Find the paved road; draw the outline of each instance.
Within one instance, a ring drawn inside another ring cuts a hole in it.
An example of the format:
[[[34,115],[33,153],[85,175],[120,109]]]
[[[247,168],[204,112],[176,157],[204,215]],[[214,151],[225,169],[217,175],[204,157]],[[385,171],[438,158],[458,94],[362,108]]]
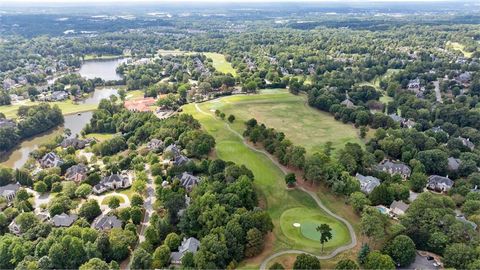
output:
[[[144,233],[146,228],[149,224],[150,219],[154,211],[153,206],[154,203],[156,198],[155,195],[155,190],[153,182],[153,177],[151,174],[150,169],[150,165],[146,163],[145,167],[147,171],[147,186],[146,184],[147,197],[144,202],[145,213],[143,221],[142,221],[140,230],[139,235],[139,243],[140,243],[146,240],[145,239]]]
[[[314,199],[318,206],[330,215],[346,225],[350,235],[352,241],[348,245],[341,246],[334,250],[329,254],[320,256],[304,251],[291,249],[277,252],[264,259],[260,267],[261,270],[265,269],[270,261],[275,258],[287,254],[297,254],[306,253],[315,256],[320,259],[329,259],[334,257],[340,253],[353,248],[357,245],[357,240],[355,232],[352,225],[348,221],[342,217],[334,213],[324,205],[315,193],[306,189],[298,186],[296,187],[309,195]],[[233,129],[231,127],[228,123],[225,123],[226,128],[242,140],[243,144],[250,149],[256,152],[262,153],[268,158],[286,175],[289,171],[267,152],[263,150],[257,149],[248,143],[242,135]],[[205,112],[195,103],[195,107],[197,111],[205,115],[215,118],[213,115]]]

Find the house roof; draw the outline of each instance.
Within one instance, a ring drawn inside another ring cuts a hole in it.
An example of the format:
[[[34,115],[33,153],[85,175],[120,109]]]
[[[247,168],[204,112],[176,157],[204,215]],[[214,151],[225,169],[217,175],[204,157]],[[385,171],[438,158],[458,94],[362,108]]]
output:
[[[200,241],[197,239],[193,237],[191,237],[187,239],[184,238],[181,244],[178,248],[179,252],[183,253],[190,252],[195,253],[198,249],[200,245]]]
[[[11,194],[15,194],[21,186],[19,183],[14,183],[16,184],[8,184],[4,186],[0,186],[0,196],[6,197],[10,195]]]
[[[403,122],[404,120],[404,118],[396,114],[390,114],[389,117],[396,122]]]
[[[355,107],[354,103],[349,99],[348,98],[346,99],[345,100],[341,102],[341,104],[346,106],[347,108],[351,108]]]
[[[391,205],[390,204],[390,209],[394,210],[396,209],[400,210],[404,212],[406,212],[406,211],[409,207],[410,206],[402,201],[393,201]]]
[[[174,157],[176,157],[180,155],[180,150],[176,144],[172,144],[168,146],[165,150],[165,152],[172,152],[172,155],[173,153]]]
[[[384,160],[375,167],[378,170],[387,170],[392,172],[393,173],[397,173],[401,174],[410,175],[411,171],[410,167],[403,163],[399,162],[393,162],[389,160]]]
[[[454,171],[458,170],[461,163],[461,160],[453,157],[449,157],[448,160],[448,169],[452,171]]]
[[[459,136],[458,139],[460,139],[463,145],[473,150],[473,149],[475,146],[475,144],[474,143],[470,141],[470,139],[462,137]]]
[[[197,185],[200,180],[199,179],[199,178],[192,175],[186,172],[183,172],[180,178],[180,182],[185,188],[190,189],[194,186]]]
[[[453,181],[447,177],[445,177],[437,175],[430,175],[428,179],[429,180],[428,184],[431,185],[438,186],[442,185],[444,186],[451,187],[454,185],[454,181]]]
[[[93,221],[92,225],[95,229],[106,230],[104,229],[121,228],[122,226],[122,221],[115,216],[113,215],[102,215],[98,217]]]
[[[53,217],[52,220],[53,225],[57,227],[68,227],[70,226],[77,220],[78,216],[74,214],[71,214],[69,215],[65,213],[61,213],[63,214],[58,214]]]
[[[63,164],[63,160],[55,153],[53,152],[49,152],[42,157],[40,162],[44,165],[58,166],[62,164]]]
[[[75,177],[75,175],[79,174],[86,175],[88,169],[85,165],[81,164],[78,164],[71,167],[66,170],[65,177],[68,179]]]
[[[364,192],[368,193],[372,192],[374,188],[380,185],[380,181],[378,178],[371,176],[365,176],[358,173],[357,173],[355,177],[357,178],[360,183],[361,190]]]
[[[149,148],[151,150],[156,150],[162,147],[163,147],[163,141],[158,139],[151,139],[153,140],[149,140],[151,141],[147,143],[147,148]]]

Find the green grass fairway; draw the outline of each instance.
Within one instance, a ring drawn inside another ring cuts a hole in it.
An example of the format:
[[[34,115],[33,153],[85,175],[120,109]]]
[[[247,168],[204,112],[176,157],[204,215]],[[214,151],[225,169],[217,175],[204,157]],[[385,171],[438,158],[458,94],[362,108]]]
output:
[[[299,208],[294,208],[284,212],[281,216],[280,222],[282,231],[292,242],[301,244],[302,245],[321,249],[321,245],[319,241],[321,235],[316,230],[317,226],[323,223],[328,224],[332,229],[332,238],[329,242],[325,243],[325,248],[334,247],[347,244],[349,243],[350,239],[349,233],[347,227],[342,223],[324,214],[319,214],[318,211],[312,211],[311,209]],[[294,223],[299,223],[300,227],[293,226]]]
[[[204,55],[208,58],[212,59],[214,68],[219,71],[226,74],[230,73],[234,76],[238,75],[237,74],[235,70],[232,66],[231,63],[226,60],[224,55],[223,54],[215,53],[204,53]]]
[[[73,114],[82,112],[91,111],[97,108],[98,104],[75,104],[70,99],[65,101],[57,102],[48,102],[48,104],[52,106],[54,105],[58,105],[64,115]],[[25,101],[21,104],[9,105],[4,105],[0,106],[0,113],[4,113],[7,118],[16,118],[18,109],[22,105],[31,106],[40,104],[40,102]]]
[[[227,115],[231,114],[235,115],[236,119],[232,126],[240,133],[243,133],[245,127],[243,123],[254,116],[258,121],[285,133],[288,139],[295,144],[301,145],[306,148],[307,152],[311,153],[322,150],[325,143],[331,141],[335,149],[340,149],[348,142],[355,142],[364,145],[357,134],[357,130],[351,125],[337,121],[329,114],[310,107],[306,104],[306,97],[301,95],[297,96],[290,94],[286,89],[278,89],[274,90],[265,90],[256,95],[239,95],[226,97],[204,103],[200,106],[207,112],[211,112],[218,108]]]
[[[183,107],[183,111],[194,116],[201,123],[203,128],[215,138],[217,143],[215,149],[217,157],[226,160],[235,162],[247,166],[254,173],[255,179],[254,183],[263,207],[267,210],[272,218],[274,225],[274,233],[276,241],[273,248],[274,250],[289,249],[301,249],[315,253],[319,253],[321,251],[316,247],[306,245],[301,241],[295,242],[285,235],[281,228],[280,222],[280,218],[283,213],[289,209],[298,208],[305,209],[320,216],[325,214],[318,207],[313,199],[303,192],[298,190],[287,190],[285,187],[283,172],[264,155],[250,149],[243,144],[242,139],[226,128],[226,122],[213,117],[214,113],[210,111],[212,103],[203,103],[198,105],[204,113],[196,111],[195,104],[189,104]],[[329,249],[333,248],[333,244],[330,248]],[[240,127],[240,125],[234,127]]]

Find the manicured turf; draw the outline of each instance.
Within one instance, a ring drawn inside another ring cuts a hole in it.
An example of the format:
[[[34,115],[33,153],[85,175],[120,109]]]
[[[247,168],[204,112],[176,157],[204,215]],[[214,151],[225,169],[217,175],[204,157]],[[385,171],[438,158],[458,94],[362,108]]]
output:
[[[140,90],[134,90],[126,92],[126,100],[131,100],[144,98],[144,91]]]
[[[49,102],[50,106],[58,105],[64,115],[77,113],[89,111],[93,110],[97,108],[97,104],[74,104],[70,99],[65,101],[57,102]],[[17,113],[18,109],[21,105],[31,106],[40,104],[40,102],[25,101],[21,104],[7,105],[0,106],[0,113],[4,113],[7,118],[13,118],[17,117]]]
[[[258,121],[285,133],[288,139],[294,143],[305,147],[308,153],[311,153],[322,150],[325,143],[329,141],[333,143],[333,147],[337,150],[341,148],[348,142],[355,142],[364,145],[357,134],[357,130],[351,125],[337,121],[328,113],[312,108],[306,104],[306,97],[301,95],[296,96],[291,94],[286,89],[278,89],[274,90],[265,90],[256,95],[242,95],[230,96],[204,103],[201,105],[204,111],[210,112],[219,109],[227,115],[232,114],[236,117],[233,127],[241,134],[245,128],[243,123],[254,116]]]
[[[184,112],[192,115],[201,122],[203,128],[209,133],[215,137],[217,143],[215,149],[217,157],[226,160],[235,162],[247,166],[254,173],[255,179],[254,183],[260,198],[262,207],[266,208],[272,218],[274,225],[274,233],[276,241],[273,248],[274,250],[287,249],[300,249],[315,253],[319,253],[318,246],[310,245],[305,245],[304,240],[292,241],[292,239],[286,236],[281,228],[280,219],[281,215],[286,211],[290,209],[299,208],[307,210],[311,213],[320,216],[326,214],[319,209],[314,200],[309,196],[303,192],[298,190],[288,190],[285,188],[284,175],[281,170],[264,155],[254,151],[245,146],[240,138],[226,128],[226,122],[213,117],[214,113],[210,111],[211,104],[207,103],[203,103],[198,105],[206,115],[197,111],[194,104],[190,104],[183,107]],[[325,250],[332,249],[333,245]]]
[[[111,196],[107,196],[102,200],[101,205],[106,205],[108,204],[110,199],[114,197],[117,197],[118,198],[120,203],[125,203],[125,199],[124,198],[120,196],[110,195]]]
[[[230,73],[234,76],[238,75],[237,74],[235,70],[232,66],[231,63],[226,60],[224,55],[223,54],[215,53],[204,53],[204,55],[208,58],[212,59],[214,68],[219,71],[226,74]]]
[[[114,137],[116,135],[112,133],[90,133],[85,135],[85,138],[94,138],[100,141],[103,141],[108,140]]]
[[[294,208],[282,213],[280,222],[282,231],[293,243],[301,243],[301,245],[317,248],[321,248],[321,245],[319,241],[321,235],[316,230],[317,226],[323,223],[328,224],[332,229],[332,238],[329,242],[325,243],[325,248],[338,246],[348,244],[350,240],[348,229],[344,224],[324,214],[319,214],[318,211],[304,208]],[[300,223],[300,227],[295,227],[293,223]]]

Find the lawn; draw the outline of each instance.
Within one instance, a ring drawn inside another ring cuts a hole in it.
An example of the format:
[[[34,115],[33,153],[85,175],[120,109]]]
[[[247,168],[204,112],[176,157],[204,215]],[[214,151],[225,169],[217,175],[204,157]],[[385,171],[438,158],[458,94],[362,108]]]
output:
[[[144,98],[144,91],[142,90],[134,90],[126,92],[126,100],[131,100]]]
[[[48,102],[51,106],[58,105],[64,115],[73,114],[82,112],[91,111],[97,108],[97,104],[76,104],[70,100],[67,100],[59,102]],[[7,118],[13,118],[17,117],[17,112],[19,107],[23,105],[30,106],[37,105],[42,102],[38,102],[25,101],[21,104],[9,105],[4,105],[0,106],[0,113],[4,113]]]
[[[90,133],[85,135],[85,138],[94,138],[101,142],[107,140],[108,140],[114,137],[116,135],[112,133]]]
[[[462,44],[457,42],[452,42],[448,41],[446,46],[454,50],[460,51],[464,56],[464,57],[471,58],[473,54],[473,52],[469,52],[465,51],[465,45]]]
[[[322,150],[325,143],[330,141],[337,150],[341,148],[348,142],[355,142],[364,145],[360,139],[355,128],[351,125],[337,121],[329,114],[310,107],[306,104],[306,97],[301,95],[296,96],[291,94],[286,89],[278,89],[274,90],[265,90],[256,95],[239,95],[226,97],[201,104],[205,111],[209,112],[219,109],[227,115],[233,114],[237,119],[232,126],[241,134],[245,128],[243,123],[254,116],[258,121],[285,133],[287,137],[295,144],[302,145],[310,154]]]
[[[332,239],[325,243],[325,248],[341,246],[349,243],[350,239],[349,233],[347,227],[342,223],[325,214],[319,214],[317,210],[301,208],[293,208],[284,212],[281,216],[280,221],[282,232],[291,240],[293,245],[309,246],[313,248],[321,249],[320,238],[320,234],[316,230],[317,226],[324,223],[328,224],[332,230]]]
[[[204,55],[208,58],[212,59],[213,63],[213,67],[217,70],[223,73],[227,74],[229,73],[235,76],[237,75],[236,71],[232,66],[230,62],[228,62],[223,54],[215,53],[204,53]]]
[[[274,225],[274,245],[270,252],[286,249],[296,248],[308,251],[314,253],[320,253],[318,247],[306,245],[299,239],[296,243],[283,232],[280,222],[282,214],[286,211],[292,209],[304,209],[310,213],[319,216],[325,216],[324,212],[320,210],[313,199],[302,191],[296,190],[286,190],[284,182],[284,175],[282,171],[264,155],[250,149],[243,144],[242,139],[226,128],[225,122],[213,117],[214,113],[210,111],[211,103],[198,104],[203,113],[196,110],[195,104],[189,104],[183,107],[184,112],[192,115],[201,122],[203,128],[215,138],[217,143],[215,149],[217,157],[226,160],[246,165],[253,173],[255,177],[254,182],[261,204],[269,213],[272,218]],[[259,267],[249,262],[248,267]],[[333,245],[325,249],[327,251],[333,249]],[[239,125],[233,127],[237,129]]]
[[[120,203],[120,204],[125,203],[125,199],[122,197],[120,196],[110,195],[105,197],[104,197],[101,203],[101,205],[106,205],[108,204],[110,199],[114,197],[118,198]]]

